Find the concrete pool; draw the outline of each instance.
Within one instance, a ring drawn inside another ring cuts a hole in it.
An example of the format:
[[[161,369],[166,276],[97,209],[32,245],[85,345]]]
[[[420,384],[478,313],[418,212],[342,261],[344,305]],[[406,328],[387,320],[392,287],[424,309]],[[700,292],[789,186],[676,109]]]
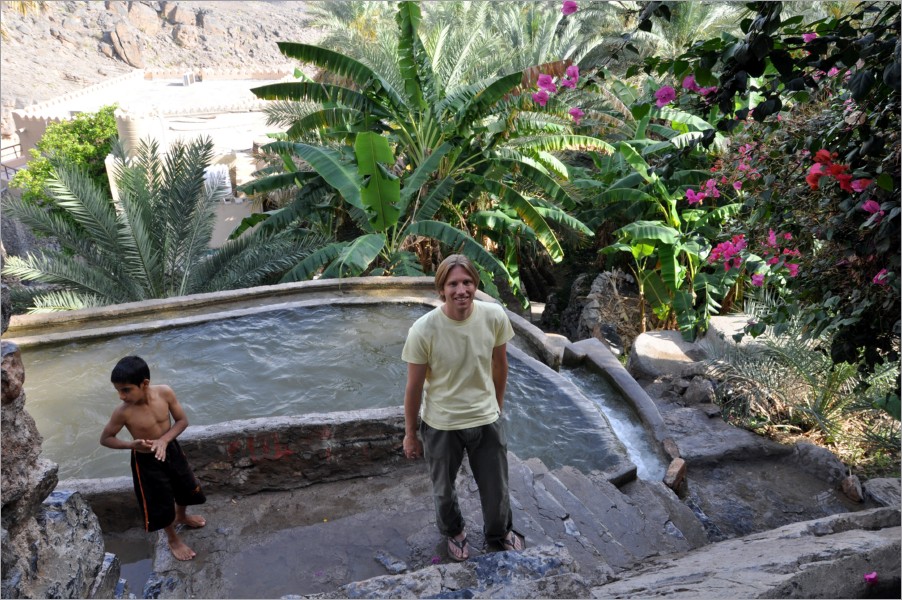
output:
[[[43,316],[15,317],[8,333],[20,347],[30,375],[29,408],[44,438],[43,454],[60,464],[60,479],[111,477],[127,474],[124,454],[98,446],[97,435],[118,401],[108,381],[110,367],[124,354],[142,354],[150,363],[153,381],[170,384],[186,407],[194,432],[218,423],[259,419],[401,406],[406,365],[400,361],[400,350],[410,323],[437,303],[430,278],[362,278],[351,280],[281,285]],[[582,469],[624,471],[624,464],[639,463],[640,475],[658,479],[664,467],[653,439],[616,390],[586,376],[563,376],[546,365],[552,345],[539,330],[512,313],[517,336],[510,346],[511,374],[507,419],[512,451],[522,456],[536,456],[553,466],[568,464]],[[605,414],[613,406],[621,407],[619,416],[611,415],[619,432],[613,431]],[[645,460],[637,450],[636,435],[645,438]]]

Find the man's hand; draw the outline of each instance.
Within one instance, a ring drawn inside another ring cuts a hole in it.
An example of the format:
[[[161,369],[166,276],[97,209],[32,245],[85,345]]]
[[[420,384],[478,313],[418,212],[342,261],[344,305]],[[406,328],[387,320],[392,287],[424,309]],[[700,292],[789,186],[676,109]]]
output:
[[[404,456],[409,459],[415,459],[422,455],[423,452],[422,445],[416,434],[411,434],[409,433],[404,435],[403,446]]]

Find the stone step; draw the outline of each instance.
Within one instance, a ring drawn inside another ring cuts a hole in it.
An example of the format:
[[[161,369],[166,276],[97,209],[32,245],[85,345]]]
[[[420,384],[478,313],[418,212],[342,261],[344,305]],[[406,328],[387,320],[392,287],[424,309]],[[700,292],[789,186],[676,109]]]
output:
[[[606,580],[612,573],[593,543],[581,534],[568,509],[563,506],[555,495],[546,490],[541,480],[542,476],[535,473],[527,462],[509,460],[509,479],[512,502],[515,507],[515,528],[526,535],[528,545],[557,544],[567,548],[575,561],[582,565],[587,575],[597,580]],[[529,459],[531,463],[544,470],[544,465],[537,459]],[[534,526],[540,528],[542,533],[529,532]]]
[[[645,513],[637,502],[610,483],[600,474],[589,476],[572,467],[566,466],[554,471],[554,474],[572,494],[578,498],[595,516],[599,523],[636,559],[640,559],[658,554],[662,536],[669,536],[660,525],[649,527],[646,523]]]
[[[656,535],[658,542],[658,554],[682,552],[706,545],[709,541],[704,527],[691,508],[661,481],[636,480],[621,487],[620,491],[629,497],[636,505],[641,507],[645,517],[643,523],[651,535]]]
[[[611,567],[620,570],[628,567],[636,562],[637,558],[616,539],[609,530],[583,502],[567,488],[565,484],[538,459],[529,459],[526,463],[535,474],[535,485],[542,488],[553,495],[568,512],[568,519],[579,540],[592,546],[597,554],[594,570],[604,570],[609,571]],[[584,565],[588,568],[592,565]]]

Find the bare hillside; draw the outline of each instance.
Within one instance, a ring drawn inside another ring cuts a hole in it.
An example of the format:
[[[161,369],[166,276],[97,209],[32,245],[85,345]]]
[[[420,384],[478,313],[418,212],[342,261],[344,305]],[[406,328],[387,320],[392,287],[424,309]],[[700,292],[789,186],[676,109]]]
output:
[[[3,25],[8,35],[0,48],[0,95],[2,99],[4,136],[10,133],[9,111],[58,96],[140,68],[236,68],[283,65],[291,62],[279,53],[276,41],[316,42],[320,35],[311,28],[306,2],[273,0],[229,1],[133,1],[107,0],[77,1],[45,1],[44,9],[20,15],[5,1],[0,3]]]

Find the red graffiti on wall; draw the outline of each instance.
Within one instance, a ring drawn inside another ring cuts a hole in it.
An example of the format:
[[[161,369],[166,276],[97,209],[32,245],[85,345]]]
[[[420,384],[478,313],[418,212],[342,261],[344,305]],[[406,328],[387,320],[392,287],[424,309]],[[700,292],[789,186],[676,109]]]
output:
[[[249,436],[243,440],[234,440],[230,442],[227,447],[227,452],[230,460],[234,461],[236,457],[240,458],[244,456],[248,457],[255,463],[265,460],[278,460],[296,454],[286,445],[281,442],[277,433],[274,433],[261,439],[254,436]]]

